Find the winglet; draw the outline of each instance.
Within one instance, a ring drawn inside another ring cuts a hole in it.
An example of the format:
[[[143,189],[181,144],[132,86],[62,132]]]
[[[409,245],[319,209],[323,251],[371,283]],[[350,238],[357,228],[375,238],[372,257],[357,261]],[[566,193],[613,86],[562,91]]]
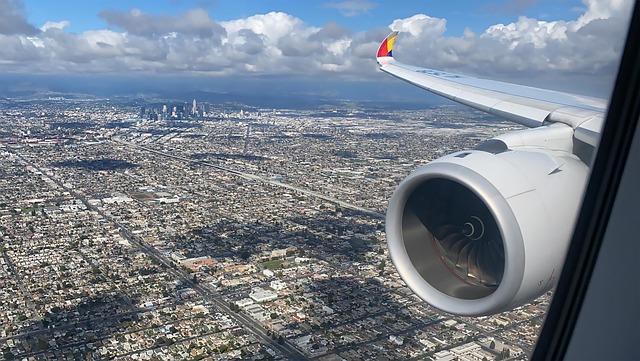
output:
[[[377,60],[378,64],[382,66],[382,65],[386,64],[393,59],[392,50],[395,40],[399,32],[398,31],[394,31],[388,35],[380,45],[377,54]]]

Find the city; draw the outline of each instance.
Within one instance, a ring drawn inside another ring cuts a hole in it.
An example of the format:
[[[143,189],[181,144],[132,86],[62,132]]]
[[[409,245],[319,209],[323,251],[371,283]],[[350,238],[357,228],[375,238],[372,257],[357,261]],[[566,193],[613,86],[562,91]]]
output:
[[[219,105],[196,100],[140,102],[51,98],[43,100],[0,99],[0,349],[5,359],[35,360],[86,359],[182,360],[187,359],[283,359],[350,360],[383,359],[482,360],[526,359],[532,350],[550,298],[548,294],[523,307],[493,317],[455,317],[428,306],[405,286],[388,258],[384,234],[384,212],[394,188],[409,172],[433,159],[453,151],[471,148],[487,138],[520,128],[456,104],[406,110],[341,103],[309,109],[264,109],[236,104]]]

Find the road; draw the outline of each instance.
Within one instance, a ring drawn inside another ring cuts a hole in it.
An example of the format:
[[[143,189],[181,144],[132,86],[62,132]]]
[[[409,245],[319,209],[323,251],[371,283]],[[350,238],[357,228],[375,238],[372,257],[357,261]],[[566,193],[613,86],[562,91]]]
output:
[[[118,227],[122,236],[144,253],[153,258],[166,267],[167,272],[177,278],[185,285],[191,288],[199,294],[202,298],[215,306],[230,317],[237,323],[254,334],[259,339],[273,348],[279,350],[287,359],[296,360],[306,360],[307,358],[289,343],[279,344],[269,336],[263,326],[255,320],[242,313],[237,313],[231,310],[219,294],[194,282],[190,274],[180,269],[176,269],[170,260],[155,248],[147,244],[137,236],[134,235],[124,226],[105,214],[102,210],[89,204],[86,198],[76,193],[72,190],[64,188],[71,194],[82,201],[88,209],[98,212],[104,219],[110,221]]]
[[[118,228],[122,236],[141,251],[165,266],[168,273],[179,279],[185,285],[191,288],[195,291],[206,301],[214,305],[220,310],[225,313],[237,323],[256,336],[257,340],[262,340],[264,344],[268,345],[283,354],[286,359],[293,360],[305,360],[309,359],[289,343],[280,344],[271,338],[261,324],[242,313],[232,311],[218,293],[193,282],[191,275],[183,270],[176,269],[169,259],[156,249],[134,235],[124,226],[104,213],[101,209],[90,204],[84,196],[65,186],[58,180],[48,176],[55,184],[83,203],[89,210],[94,211],[101,215],[104,219],[115,224]],[[46,174],[34,164],[32,164],[42,174]],[[18,157],[23,158],[16,154]]]
[[[367,214],[375,218],[384,219],[385,215],[370,209],[358,206],[314,191],[288,184],[266,178],[256,175],[228,168],[202,161],[195,160],[188,158],[163,152],[140,145],[122,140],[122,139],[114,137],[113,141],[124,146],[142,150],[164,157],[166,157],[185,162],[208,167],[221,171],[232,174],[244,179],[256,181],[295,191],[306,195],[333,203],[345,208],[353,210]]]

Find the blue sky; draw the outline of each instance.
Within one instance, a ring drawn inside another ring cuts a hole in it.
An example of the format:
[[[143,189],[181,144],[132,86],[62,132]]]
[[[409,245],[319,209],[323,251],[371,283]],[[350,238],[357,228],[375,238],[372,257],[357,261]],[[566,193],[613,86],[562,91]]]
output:
[[[197,0],[0,0],[0,75],[10,74],[12,78],[43,76],[97,76],[103,82],[111,77],[142,83],[147,79],[183,79],[186,85],[200,84],[198,90],[216,90],[216,84],[225,84],[225,89],[236,80],[243,78],[242,84],[250,84],[252,79],[268,84],[275,78],[309,85],[308,94],[337,94],[358,84],[362,89],[399,83],[377,71],[374,55],[381,40],[392,30],[401,30],[394,53],[401,62],[463,74],[603,97],[608,96],[621,54],[632,0],[561,0],[417,1],[339,0],[312,1],[292,0],[265,1]],[[35,87],[29,81],[5,86],[20,88]],[[321,89],[319,83],[332,85]]]

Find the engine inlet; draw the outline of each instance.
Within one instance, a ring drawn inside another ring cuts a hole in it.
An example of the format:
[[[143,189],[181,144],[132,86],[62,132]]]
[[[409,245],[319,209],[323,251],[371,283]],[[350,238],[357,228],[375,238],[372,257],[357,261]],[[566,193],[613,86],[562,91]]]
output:
[[[468,299],[482,298],[490,294],[499,286],[504,273],[505,255],[502,237],[493,215],[484,202],[470,189],[452,180],[440,178],[432,178],[416,187],[409,196],[403,212],[403,238],[409,256],[423,278],[437,289],[450,296]]]

